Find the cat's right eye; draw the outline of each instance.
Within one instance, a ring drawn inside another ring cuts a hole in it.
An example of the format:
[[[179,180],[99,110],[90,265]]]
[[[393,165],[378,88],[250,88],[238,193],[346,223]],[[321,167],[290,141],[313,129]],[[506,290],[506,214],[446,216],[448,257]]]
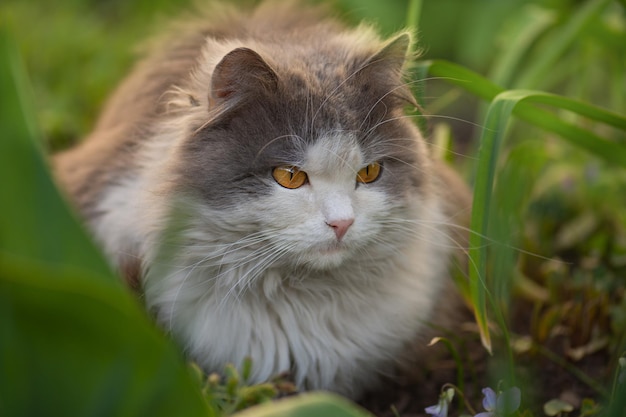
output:
[[[274,168],[272,173],[273,177],[278,184],[286,188],[291,189],[295,189],[300,187],[307,183],[308,177],[305,172],[300,170],[294,166],[281,166]]]
[[[373,162],[375,163],[370,164],[358,171],[357,176],[357,182],[365,184],[371,183],[378,179],[381,173],[382,167],[381,163],[377,162]]]

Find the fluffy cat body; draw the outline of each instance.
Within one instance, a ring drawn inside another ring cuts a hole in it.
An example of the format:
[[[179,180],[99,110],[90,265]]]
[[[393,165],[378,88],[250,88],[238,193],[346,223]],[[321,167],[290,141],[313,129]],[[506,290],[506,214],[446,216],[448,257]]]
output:
[[[209,19],[192,19],[172,33],[174,41],[161,42],[112,96],[91,136],[78,147],[55,156],[56,174],[114,265],[144,292],[146,305],[164,328],[172,332],[187,354],[208,371],[220,371],[226,363],[240,364],[247,356],[253,359],[252,381],[260,382],[287,370],[301,389],[327,389],[354,397],[377,382],[417,340],[423,345],[430,336],[429,323],[446,324],[455,299],[448,276],[455,246],[454,225],[467,215],[468,195],[460,180],[445,167],[431,159],[417,129],[402,111],[410,97],[401,77],[409,40],[405,33],[383,43],[367,25],[348,30],[314,9],[300,9],[291,4],[268,3],[247,14],[216,8]],[[272,169],[285,166],[306,174],[306,182],[295,188],[284,187],[272,175]],[[359,172],[373,164],[382,168],[378,178],[363,184]]]

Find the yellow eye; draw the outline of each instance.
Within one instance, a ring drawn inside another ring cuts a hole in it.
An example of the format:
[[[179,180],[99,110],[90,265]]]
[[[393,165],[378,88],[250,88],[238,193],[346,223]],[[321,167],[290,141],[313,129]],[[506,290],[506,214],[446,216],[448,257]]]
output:
[[[293,166],[282,166],[274,168],[274,169],[272,174],[277,183],[282,186],[289,189],[294,189],[298,188],[302,186],[306,183],[308,179],[307,175],[304,171],[300,171],[297,167]]]
[[[377,162],[370,164],[360,170],[357,174],[357,182],[362,183],[370,183],[376,180],[380,175],[382,168],[381,164]]]

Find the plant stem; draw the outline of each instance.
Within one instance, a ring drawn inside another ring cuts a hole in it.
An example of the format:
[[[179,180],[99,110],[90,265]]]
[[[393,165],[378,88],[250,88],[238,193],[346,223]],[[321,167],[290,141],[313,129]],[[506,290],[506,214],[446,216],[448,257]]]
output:
[[[418,34],[420,15],[421,17],[422,0],[410,0],[407,13],[407,18],[406,25],[414,34]],[[413,42],[411,46],[411,54],[415,53],[417,49],[417,43]]]

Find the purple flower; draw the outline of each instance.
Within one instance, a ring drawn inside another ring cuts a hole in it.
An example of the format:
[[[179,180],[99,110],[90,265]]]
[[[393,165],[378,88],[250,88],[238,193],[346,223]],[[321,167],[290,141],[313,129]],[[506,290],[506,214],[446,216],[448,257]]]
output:
[[[426,408],[425,407],[425,412],[435,417],[447,417],[448,409],[448,404],[449,403],[440,401],[437,405],[430,406]]]
[[[486,388],[482,390],[484,396],[483,403],[483,407],[486,411],[475,415],[474,417],[502,417],[511,414],[519,408],[521,399],[521,393],[518,387],[513,387],[496,395],[496,393],[490,388]]]
[[[449,406],[454,396],[454,389],[448,388],[447,390],[441,393],[438,404],[425,408],[425,412],[429,414],[434,417],[447,417],[448,411]]]

